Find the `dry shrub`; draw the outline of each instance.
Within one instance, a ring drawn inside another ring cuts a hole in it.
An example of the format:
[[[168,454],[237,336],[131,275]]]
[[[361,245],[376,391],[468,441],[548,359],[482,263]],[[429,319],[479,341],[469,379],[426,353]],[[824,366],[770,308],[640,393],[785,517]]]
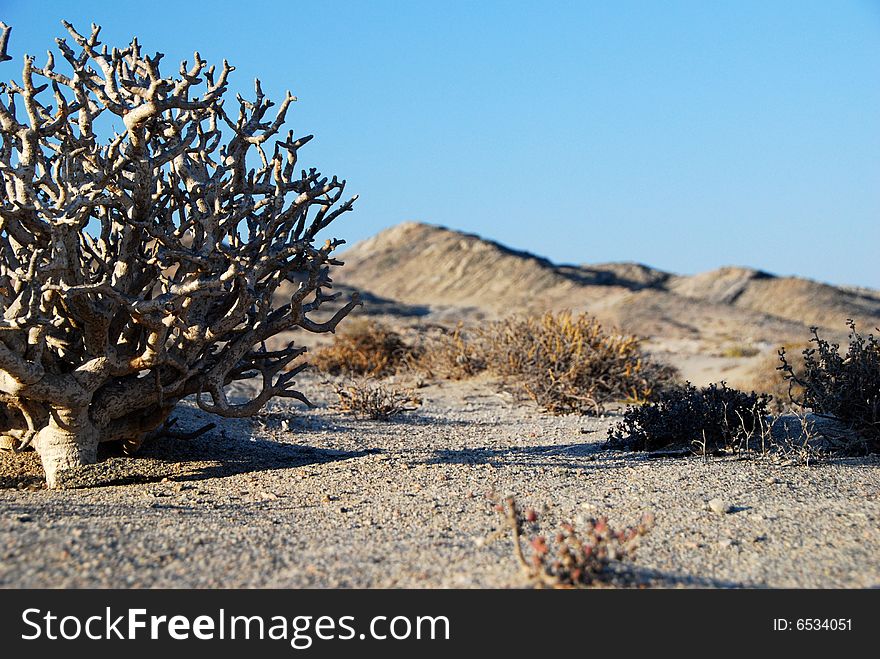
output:
[[[835,419],[847,425],[852,432],[846,441],[838,442],[836,448],[841,451],[851,453],[866,453],[880,450],[880,343],[874,335],[863,336],[857,332],[854,322],[850,319],[847,324],[850,328],[849,343],[846,353],[841,353],[839,344],[829,342],[819,337],[817,328],[812,328],[812,346],[802,351],[803,370],[800,374],[784,350],[779,353],[785,378],[802,388],[801,398],[797,401],[817,415]]]
[[[438,332],[425,335],[420,349],[409,364],[413,369],[424,373],[428,376],[452,380],[463,380],[474,376],[487,369],[479,336],[465,330],[463,323],[459,323],[455,329],[438,328]]]
[[[311,362],[320,370],[331,375],[349,375],[379,377],[394,374],[413,355],[414,349],[406,343],[399,333],[387,325],[373,320],[358,320],[350,322],[341,332],[334,337],[332,344],[317,350]]]
[[[573,315],[569,312],[549,313],[540,316],[514,317],[492,323],[481,330],[479,340],[488,368],[499,375],[516,380],[534,401],[551,413],[601,413],[606,403],[613,401],[637,401],[649,399],[673,383],[676,375],[675,368],[654,362],[645,355],[636,337],[606,332],[597,320],[585,314]]]
[[[335,392],[339,399],[338,407],[341,411],[349,413],[359,419],[382,420],[388,420],[392,417],[406,411],[412,411],[421,406],[421,401],[412,390],[398,388],[367,379],[363,379],[344,385],[337,386]]]
[[[530,509],[520,512],[513,497],[508,497],[496,507],[505,517],[505,521],[513,535],[515,558],[523,571],[536,588],[580,588],[613,582],[617,574],[609,568],[614,564],[633,559],[640,538],[648,532],[653,524],[653,515],[646,514],[637,526],[619,530],[610,527],[606,518],[589,519],[580,530],[571,522],[562,524],[552,541],[548,542],[547,537],[539,534],[537,526],[537,513]],[[527,543],[530,548],[530,555],[527,559],[522,546],[524,531],[528,527],[533,527],[536,533]]]
[[[653,451],[676,447],[690,448],[698,446],[703,452],[748,447],[753,438],[766,442],[769,436],[767,419],[770,398],[767,394],[747,393],[727,387],[723,381],[720,386],[715,384],[699,389],[690,384],[666,392],[656,401],[629,407],[625,412],[622,420],[610,429],[606,446],[613,449],[641,451]]]
[[[752,345],[744,343],[739,343],[726,346],[721,351],[721,356],[728,358],[748,358],[756,356],[760,352],[759,349]]]

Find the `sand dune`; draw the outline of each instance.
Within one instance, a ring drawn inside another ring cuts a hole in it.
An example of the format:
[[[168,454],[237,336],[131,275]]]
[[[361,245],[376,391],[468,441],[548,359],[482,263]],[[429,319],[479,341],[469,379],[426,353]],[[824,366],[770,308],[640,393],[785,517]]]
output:
[[[862,289],[843,288],[795,277],[779,277],[763,271],[741,267],[726,267],[690,276],[678,275],[635,263],[613,263],[578,265],[557,265],[543,257],[512,249],[477,236],[426,224],[407,222],[386,230],[350,248],[341,255],[346,264],[336,276],[343,284],[409,305],[419,305],[427,310],[456,308],[483,311],[486,315],[497,317],[517,312],[567,308],[591,313],[630,332],[647,337],[694,338],[716,343],[738,339],[774,343],[806,337],[810,326],[817,325],[835,338],[846,333],[845,320],[853,317],[866,332],[880,325],[880,292]]]

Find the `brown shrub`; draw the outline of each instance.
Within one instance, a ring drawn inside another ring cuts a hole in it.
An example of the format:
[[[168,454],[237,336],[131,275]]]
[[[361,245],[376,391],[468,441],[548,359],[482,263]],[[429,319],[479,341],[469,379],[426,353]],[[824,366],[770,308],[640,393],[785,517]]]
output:
[[[731,358],[748,358],[756,356],[760,352],[758,348],[752,345],[745,343],[737,343],[726,346],[722,349],[720,353],[722,357]]]
[[[378,377],[394,374],[414,352],[413,347],[406,343],[400,334],[385,324],[372,320],[359,319],[351,322],[335,337],[331,345],[318,349],[313,356],[312,362],[319,370],[332,375],[358,375]]]
[[[486,363],[483,352],[481,342],[474,332],[465,330],[463,323],[459,323],[455,329],[439,328],[436,332],[424,335],[423,341],[415,357],[409,363],[413,369],[424,373],[428,376],[452,380],[460,380],[475,376],[486,369]]]
[[[636,337],[605,331],[598,321],[587,315],[564,312],[532,316],[515,316],[470,329],[460,324],[454,329],[440,327],[423,329],[417,345],[408,344],[398,332],[373,320],[351,323],[328,347],[318,350],[312,362],[324,372],[335,375],[358,375],[378,377],[395,373],[406,368],[434,377],[459,380],[487,371],[513,382],[527,396],[551,413],[602,413],[605,404],[612,401],[637,402],[651,399],[674,383],[677,373],[673,367],[657,363],[645,355]]]
[[[351,414],[357,419],[387,420],[400,413],[414,410],[421,406],[421,401],[412,390],[395,388],[369,379],[363,379],[344,385],[337,386],[335,392],[339,398],[338,409]]]
[[[549,313],[540,316],[514,317],[492,323],[480,330],[478,341],[486,363],[490,371],[515,380],[530,398],[551,413],[601,413],[606,403],[613,401],[641,401],[649,399],[675,382],[676,372],[673,367],[654,362],[644,354],[636,337],[606,332],[597,320],[585,314],[573,315],[569,312]]]

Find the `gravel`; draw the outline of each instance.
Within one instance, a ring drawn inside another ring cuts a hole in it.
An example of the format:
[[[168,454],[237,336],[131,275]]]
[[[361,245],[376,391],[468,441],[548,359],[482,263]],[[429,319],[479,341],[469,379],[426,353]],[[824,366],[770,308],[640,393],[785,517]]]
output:
[[[511,541],[494,506],[498,498],[513,493],[522,507],[535,508],[542,527],[551,532],[558,523],[606,515],[613,527],[634,524],[649,510],[657,520],[628,569],[637,583],[659,587],[880,587],[880,462],[877,457],[840,459],[808,466],[765,458],[714,457],[662,458],[603,450],[602,441],[614,418],[552,417],[499,391],[493,382],[481,379],[459,383],[442,382],[419,390],[424,407],[388,422],[357,421],[332,410],[329,399],[307,412],[280,400],[255,419],[223,420],[214,431],[190,441],[157,440],[135,458],[107,454],[100,463],[65,474],[66,490],[43,490],[38,459],[32,454],[0,454],[0,587],[527,587],[513,558]],[[185,402],[178,411],[180,429],[193,430],[213,419]],[[313,375],[302,382],[307,393],[328,392]]]

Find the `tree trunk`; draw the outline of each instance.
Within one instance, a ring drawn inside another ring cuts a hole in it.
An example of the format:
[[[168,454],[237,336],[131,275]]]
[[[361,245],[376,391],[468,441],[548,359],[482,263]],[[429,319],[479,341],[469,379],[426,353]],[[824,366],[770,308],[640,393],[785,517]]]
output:
[[[48,486],[54,489],[58,484],[58,473],[63,470],[87,464],[94,464],[97,460],[97,449],[99,441],[99,431],[89,419],[87,407],[75,410],[57,409],[52,411],[48,425],[40,430],[35,438],[34,445],[40,456],[44,469]]]

